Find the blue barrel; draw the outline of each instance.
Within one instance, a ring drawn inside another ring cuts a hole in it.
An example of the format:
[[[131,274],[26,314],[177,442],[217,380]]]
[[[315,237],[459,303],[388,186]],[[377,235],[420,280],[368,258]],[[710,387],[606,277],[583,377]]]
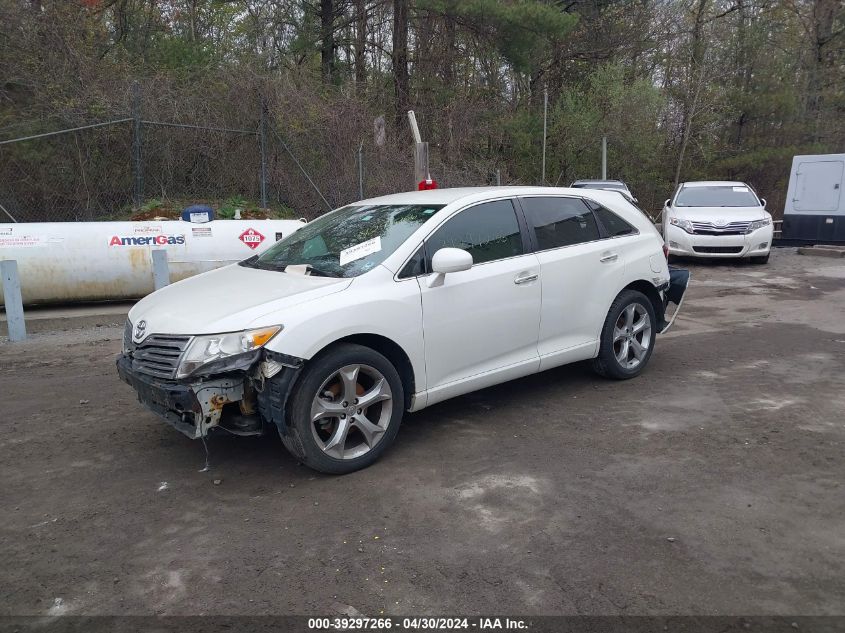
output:
[[[187,222],[198,223],[205,223],[214,220],[214,210],[209,205],[191,205],[182,212],[182,220]]]

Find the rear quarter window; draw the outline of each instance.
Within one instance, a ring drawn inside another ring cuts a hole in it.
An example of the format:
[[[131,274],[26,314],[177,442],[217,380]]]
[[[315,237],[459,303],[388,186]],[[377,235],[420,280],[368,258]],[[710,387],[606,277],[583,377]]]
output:
[[[601,236],[598,226],[592,212],[580,198],[552,197],[529,197],[520,199],[528,224],[533,227],[536,237],[538,250],[545,250],[598,240]]]
[[[588,205],[590,206],[609,237],[615,237],[634,234],[638,232],[632,225],[615,213],[604,207],[592,201],[588,201]]]

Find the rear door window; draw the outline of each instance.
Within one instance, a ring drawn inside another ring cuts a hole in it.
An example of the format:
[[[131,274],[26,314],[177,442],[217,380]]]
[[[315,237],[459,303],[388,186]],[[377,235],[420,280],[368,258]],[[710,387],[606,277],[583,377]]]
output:
[[[430,271],[430,259],[438,249],[449,247],[466,250],[472,255],[474,264],[478,264],[524,254],[522,235],[512,200],[503,200],[483,203],[464,210],[451,218],[426,241],[427,264]]]
[[[598,240],[601,236],[598,226],[592,212],[581,199],[561,197],[531,197],[520,199],[529,226],[533,227],[536,237],[538,250],[546,250]]]

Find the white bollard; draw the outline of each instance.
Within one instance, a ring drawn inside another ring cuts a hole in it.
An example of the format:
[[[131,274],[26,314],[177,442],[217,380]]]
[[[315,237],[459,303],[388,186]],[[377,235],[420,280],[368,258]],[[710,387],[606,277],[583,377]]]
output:
[[[163,249],[154,249],[151,251],[152,257],[153,278],[154,284],[154,289],[157,290],[170,284],[170,279],[168,263],[167,251]]]
[[[16,260],[0,261],[0,275],[2,275],[4,298],[8,330],[8,337],[11,343],[25,340],[26,336],[25,322],[22,302],[21,289]]]

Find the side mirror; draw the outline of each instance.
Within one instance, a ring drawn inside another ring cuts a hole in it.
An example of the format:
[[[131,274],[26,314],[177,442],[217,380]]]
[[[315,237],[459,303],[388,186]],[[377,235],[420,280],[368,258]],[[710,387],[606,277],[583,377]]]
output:
[[[447,273],[453,273],[468,270],[473,266],[473,259],[471,254],[464,250],[456,248],[442,248],[436,251],[432,259],[432,268],[433,274],[428,277],[427,284],[429,288],[441,286]]]
[[[440,248],[434,255],[432,259],[432,270],[436,273],[451,273],[458,272],[470,269],[473,264],[473,259],[471,254],[464,250],[456,248]]]
[[[667,207],[667,208],[671,206],[671,199],[666,199],[664,205],[665,203],[665,207]]]
[[[763,208],[765,208],[767,204],[766,199],[762,198],[760,200]]]

